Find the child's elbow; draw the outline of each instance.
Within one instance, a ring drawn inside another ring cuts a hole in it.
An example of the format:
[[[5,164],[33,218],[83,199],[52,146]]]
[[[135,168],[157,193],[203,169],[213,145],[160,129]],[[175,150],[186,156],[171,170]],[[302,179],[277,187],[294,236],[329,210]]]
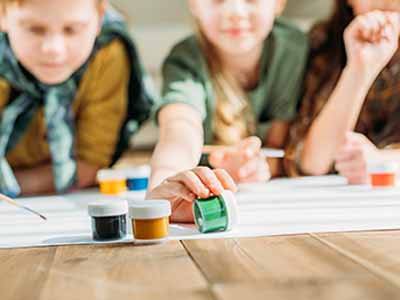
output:
[[[311,158],[312,159],[302,159],[300,163],[301,170],[302,170],[304,174],[307,174],[311,176],[321,176],[329,174],[332,167],[322,162],[318,162],[315,160]]]

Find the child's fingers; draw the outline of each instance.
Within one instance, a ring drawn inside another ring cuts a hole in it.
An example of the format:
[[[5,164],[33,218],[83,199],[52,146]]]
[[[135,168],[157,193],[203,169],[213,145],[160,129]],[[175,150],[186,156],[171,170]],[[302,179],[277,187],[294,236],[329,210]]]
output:
[[[344,176],[347,178],[348,182],[348,184],[353,185],[369,184],[369,180],[368,176],[362,175],[352,175],[348,176]]]
[[[211,166],[216,167],[221,167],[223,164],[225,158],[226,152],[226,151],[217,150],[210,153],[208,159]]]
[[[239,152],[242,156],[244,160],[247,160],[258,154],[260,152],[262,144],[261,140],[258,137],[252,136],[241,141],[238,146],[238,150]]]
[[[176,198],[180,198],[188,202],[192,202],[197,198],[195,194],[192,192],[185,186],[181,184],[173,190],[174,194]]]
[[[171,220],[172,222],[185,223],[192,223],[194,222],[192,210],[192,203],[186,201],[182,201],[176,204],[176,206],[172,212],[171,216]]]
[[[271,176],[269,169],[265,164],[263,166],[260,161],[260,163],[258,169],[254,172],[250,174],[245,178],[241,179],[241,182],[244,183],[260,182],[269,180]]]
[[[343,163],[354,159],[355,154],[354,153],[354,148],[350,146],[346,145],[339,150],[335,158],[335,162],[338,163]]]
[[[354,25],[356,30],[357,30],[360,38],[368,42],[373,43],[378,41],[382,39],[384,29],[387,25],[388,19],[384,12],[378,11],[374,11],[367,14],[363,15],[357,17]]]
[[[208,189],[212,194],[218,195],[223,191],[223,187],[220,182],[215,173],[210,169],[206,167],[198,167],[194,169],[193,168],[193,172],[199,177],[202,182]],[[209,195],[206,196],[209,197]]]
[[[388,22],[389,26],[388,28],[385,28],[385,35],[386,39],[390,40],[393,38],[398,38],[398,37],[400,34],[400,13],[398,12],[394,12],[392,13],[387,13]]]
[[[336,170],[343,174],[354,173],[360,173],[365,174],[367,171],[367,165],[363,160],[357,159],[358,160],[353,160],[345,162],[336,163],[335,166]]]
[[[265,158],[261,155],[260,154],[257,158],[250,161],[246,164],[242,166],[242,167],[239,171],[239,177],[241,182],[249,182],[249,180],[253,182],[256,181],[265,181],[269,179],[270,177],[270,173],[268,163]]]
[[[256,173],[258,169],[259,161],[258,159],[253,159],[248,161],[239,168],[238,173],[239,178],[243,179],[249,176],[254,173]]]
[[[184,185],[178,182],[171,182],[167,181],[160,185],[149,191],[146,198],[147,200],[158,199],[164,199],[169,200],[172,205],[174,201],[180,199],[191,202],[195,199],[195,195]]]
[[[361,179],[366,178],[368,178],[368,174],[360,169],[356,169],[348,168],[350,169],[346,169],[338,170],[339,175],[340,175],[347,178],[350,182],[360,182],[364,181]]]
[[[214,173],[222,185],[225,190],[230,190],[234,192],[238,191],[237,190],[237,187],[233,179],[232,178],[225,170],[221,169],[217,169],[213,170]]]
[[[351,172],[343,173],[339,172],[340,175],[349,179],[351,179],[355,181],[357,179],[363,178],[367,178],[367,174],[362,172]]]
[[[373,34],[374,30],[373,29],[373,25],[369,18],[365,15],[364,15],[357,17],[355,21],[354,26],[358,34],[361,39],[370,42],[374,41],[373,40]]]
[[[206,198],[208,197],[210,193],[209,189],[208,189],[194,172],[195,171],[187,171],[179,173],[175,176],[174,176],[167,180],[169,182],[175,182],[180,183],[186,186],[186,188],[196,195],[202,198]]]

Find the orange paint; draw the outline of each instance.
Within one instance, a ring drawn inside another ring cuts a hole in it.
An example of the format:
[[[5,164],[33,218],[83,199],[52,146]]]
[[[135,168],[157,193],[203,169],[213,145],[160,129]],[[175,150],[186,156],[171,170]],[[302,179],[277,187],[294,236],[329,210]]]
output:
[[[129,215],[131,220],[134,238],[134,243],[157,243],[162,242],[168,238],[169,232],[169,217],[171,214],[171,206],[169,201],[165,200],[144,200],[140,201],[131,201],[129,207]]]
[[[122,193],[126,191],[126,181],[125,179],[123,179],[118,180],[114,180],[104,181],[100,181],[100,189],[101,193],[110,195],[114,195]]]
[[[377,162],[373,162],[369,163],[368,167],[368,171],[371,179],[371,183],[373,187],[394,187],[396,184],[397,175],[399,168],[398,162],[386,161],[379,161]]]
[[[392,173],[382,173],[380,174],[371,174],[371,180],[372,186],[377,187],[392,187],[396,185],[396,174]]]
[[[153,219],[145,219],[141,220],[137,219],[132,219],[133,232],[135,239],[142,240],[158,240],[166,238],[169,234],[169,220],[168,216],[163,218]]]

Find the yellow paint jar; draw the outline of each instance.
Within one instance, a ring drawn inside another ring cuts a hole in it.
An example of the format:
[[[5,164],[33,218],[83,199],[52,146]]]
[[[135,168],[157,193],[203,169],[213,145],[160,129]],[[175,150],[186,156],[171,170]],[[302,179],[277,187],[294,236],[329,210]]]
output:
[[[124,173],[122,171],[110,169],[104,169],[97,172],[97,181],[98,181],[101,193],[109,195],[116,195],[125,192],[127,188],[126,185],[126,177]]]
[[[169,201],[163,200],[146,200],[144,201],[132,201],[129,206],[129,215],[131,220],[134,239],[135,243],[159,243],[165,241],[169,234],[169,218],[171,214],[171,207]]]

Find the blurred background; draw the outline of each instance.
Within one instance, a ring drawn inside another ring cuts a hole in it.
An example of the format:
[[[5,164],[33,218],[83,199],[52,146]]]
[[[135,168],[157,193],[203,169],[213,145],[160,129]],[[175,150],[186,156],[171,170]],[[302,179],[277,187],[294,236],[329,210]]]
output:
[[[158,87],[161,83],[159,72],[162,61],[166,56],[173,45],[191,32],[191,21],[186,0],[151,0],[147,1],[139,0],[111,0],[111,3],[115,6],[125,15],[145,66],[147,70],[155,80]],[[328,16],[330,13],[334,0],[287,0],[287,5],[284,16],[290,19],[305,31],[307,31],[313,23]],[[152,124],[148,124],[134,139],[132,143],[137,148],[146,148],[154,144],[157,138],[157,134],[156,130]]]

